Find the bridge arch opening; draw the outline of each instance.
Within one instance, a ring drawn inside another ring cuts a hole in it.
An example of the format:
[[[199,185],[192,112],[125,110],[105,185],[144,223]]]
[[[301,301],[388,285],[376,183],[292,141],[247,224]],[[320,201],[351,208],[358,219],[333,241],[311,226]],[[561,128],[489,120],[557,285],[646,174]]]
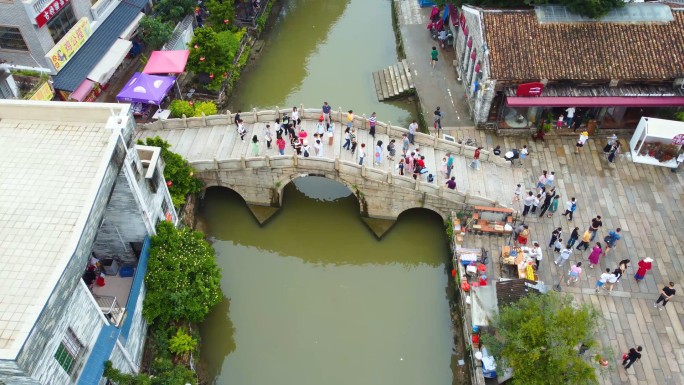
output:
[[[429,205],[424,205],[422,206],[412,207],[401,212],[397,219],[398,221],[403,217],[405,217],[410,214],[415,212],[420,211],[428,212],[436,218],[439,218],[444,224],[448,220],[448,216],[440,210],[436,208]]]
[[[315,174],[300,174],[280,181],[277,185],[277,190],[280,207],[282,207],[285,187],[291,183],[295,182],[297,189],[310,198],[327,201],[333,201],[353,195],[357,200],[359,204],[359,211],[362,215],[364,211],[364,203],[357,189],[341,180],[330,177],[324,174]]]

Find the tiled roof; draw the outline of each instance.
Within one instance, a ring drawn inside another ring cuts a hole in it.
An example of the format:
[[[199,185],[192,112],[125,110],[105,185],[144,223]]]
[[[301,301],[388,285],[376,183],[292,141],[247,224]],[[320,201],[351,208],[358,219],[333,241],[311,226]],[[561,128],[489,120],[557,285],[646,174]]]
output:
[[[684,76],[684,12],[673,10],[674,21],[666,24],[627,24],[592,22],[540,24],[534,11],[511,11],[483,12],[492,78],[504,80],[575,79],[597,80],[620,79],[672,79]]]
[[[129,0],[121,2],[95,31],[82,47],[57,75],[53,76],[54,84],[53,84],[56,89],[73,92],[86,78],[91,71],[108,51],[120,35],[137,16],[148,0]]]
[[[112,132],[104,123],[75,123],[40,120],[26,120],[0,119],[0,219],[0,359],[18,352],[52,292],[51,284],[58,279],[65,265],[65,258],[71,258],[70,244],[78,227],[80,218],[87,216],[92,205],[93,190],[99,185],[98,175],[104,172],[103,161]]]

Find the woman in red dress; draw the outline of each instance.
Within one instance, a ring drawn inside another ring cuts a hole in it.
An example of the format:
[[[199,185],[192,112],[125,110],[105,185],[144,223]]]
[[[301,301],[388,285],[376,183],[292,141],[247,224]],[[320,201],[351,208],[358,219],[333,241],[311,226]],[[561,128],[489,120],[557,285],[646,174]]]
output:
[[[649,257],[648,257],[638,262],[640,263],[638,263],[639,268],[636,273],[635,276],[636,281],[638,282],[644,279],[646,272],[652,268],[652,264],[650,263],[654,261]]]

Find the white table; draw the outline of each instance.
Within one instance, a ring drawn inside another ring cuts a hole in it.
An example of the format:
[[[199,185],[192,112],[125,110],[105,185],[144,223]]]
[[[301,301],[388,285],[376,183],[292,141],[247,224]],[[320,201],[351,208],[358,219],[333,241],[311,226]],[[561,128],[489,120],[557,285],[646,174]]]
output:
[[[152,117],[152,119],[156,120],[159,119],[164,119],[164,120],[168,118],[171,112],[169,109],[166,109],[166,110],[159,108]]]

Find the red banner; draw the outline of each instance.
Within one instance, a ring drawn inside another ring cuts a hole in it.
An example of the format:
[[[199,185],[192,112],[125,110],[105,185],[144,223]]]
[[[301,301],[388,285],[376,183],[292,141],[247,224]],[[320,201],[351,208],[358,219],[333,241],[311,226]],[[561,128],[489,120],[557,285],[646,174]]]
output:
[[[541,94],[544,86],[543,83],[534,82],[530,83],[522,84],[517,87],[516,94],[518,96],[537,96]]]
[[[49,20],[53,18],[57,13],[69,3],[69,0],[55,0],[47,6],[36,18],[37,23],[39,28],[46,24]]]

